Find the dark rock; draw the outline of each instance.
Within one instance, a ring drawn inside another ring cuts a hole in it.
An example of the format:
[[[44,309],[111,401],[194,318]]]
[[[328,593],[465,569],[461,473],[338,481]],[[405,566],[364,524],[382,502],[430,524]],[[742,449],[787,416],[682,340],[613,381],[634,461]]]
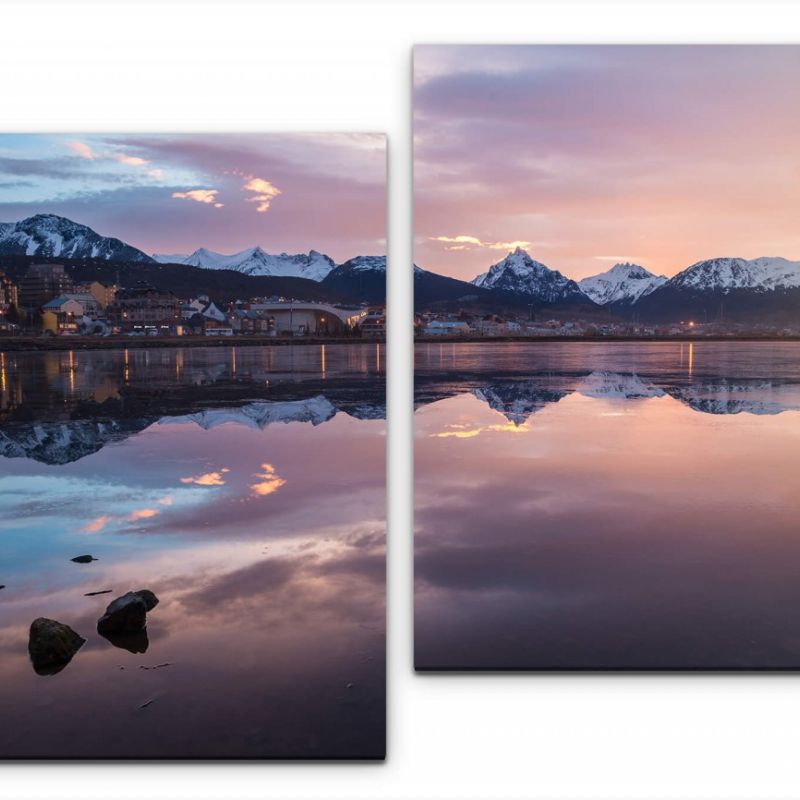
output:
[[[109,593],[110,593],[114,590],[108,589],[110,590],[101,590],[90,592],[84,594],[85,597],[90,597],[104,594]]]
[[[86,641],[72,629],[68,626],[48,618],[37,618],[30,626],[28,651],[35,671],[39,674],[55,674],[64,668]]]
[[[98,559],[90,555],[86,554],[87,555],[82,555],[72,558],[71,561],[78,563],[89,563]]]
[[[159,603],[159,599],[157,597],[151,590],[144,589],[133,592],[144,600],[148,612],[152,610]]]
[[[101,635],[114,646],[134,654],[141,654],[147,652],[149,645],[149,640],[146,628],[139,631],[127,633],[105,633]]]
[[[134,633],[144,630],[146,623],[146,613],[157,605],[159,599],[149,590],[141,590],[134,592],[129,592],[116,599],[109,604],[103,616],[98,620],[97,629],[100,634],[108,637],[109,634],[127,634]]]
[[[133,592],[128,592],[110,603],[107,607],[104,615],[98,620],[97,627],[98,632],[103,635],[133,633],[143,630],[146,624],[146,615],[147,607],[145,601],[137,594]]]

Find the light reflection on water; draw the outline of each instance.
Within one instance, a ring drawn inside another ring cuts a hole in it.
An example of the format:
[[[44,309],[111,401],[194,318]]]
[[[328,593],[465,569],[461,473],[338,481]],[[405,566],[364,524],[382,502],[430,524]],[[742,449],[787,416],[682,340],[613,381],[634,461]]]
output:
[[[327,346],[324,356],[328,395],[319,395],[320,347],[248,348],[80,352],[69,354],[8,354],[0,445],[10,457],[0,457],[0,535],[3,545],[0,604],[0,754],[4,756],[173,757],[381,757],[384,746],[384,435],[383,378],[374,369],[374,346]],[[162,602],[148,615],[146,652],[130,652],[98,636],[94,624],[111,598],[142,587],[154,590]],[[45,678],[34,673],[27,656],[28,626],[38,615],[54,618],[76,629],[88,641],[62,672]],[[91,564],[74,564],[69,559],[86,552],[99,558]],[[48,430],[44,445],[34,436],[37,425]],[[86,598],[85,593],[111,588],[114,593]],[[189,386],[188,400],[175,398]]]
[[[417,348],[415,439],[416,664],[421,669],[538,669],[800,668],[800,584],[795,576],[800,557],[800,494],[800,345],[793,343],[699,343],[424,345]]]

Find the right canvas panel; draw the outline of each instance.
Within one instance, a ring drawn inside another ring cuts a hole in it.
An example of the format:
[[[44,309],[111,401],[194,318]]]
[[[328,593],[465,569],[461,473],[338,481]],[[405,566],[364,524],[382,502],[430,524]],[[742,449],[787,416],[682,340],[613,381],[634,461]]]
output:
[[[422,46],[415,49],[415,650],[418,670],[743,670],[800,668],[800,119],[800,46],[514,46]]]

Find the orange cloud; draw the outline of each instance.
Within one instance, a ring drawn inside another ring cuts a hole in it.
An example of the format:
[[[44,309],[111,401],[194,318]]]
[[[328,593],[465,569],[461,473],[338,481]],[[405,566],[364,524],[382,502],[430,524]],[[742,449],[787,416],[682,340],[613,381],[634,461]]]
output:
[[[248,198],[248,202],[258,203],[256,210],[259,213],[265,213],[270,207],[271,201],[283,192],[270,182],[264,179],[249,175],[241,190],[255,193],[253,197]]]
[[[172,193],[172,198],[179,199],[188,199],[199,203],[212,205],[216,208],[221,208],[224,204],[217,202],[216,197],[219,190],[211,189],[195,189],[184,192],[176,192]]]
[[[167,506],[171,506],[173,504],[173,500],[171,496],[168,495],[159,499],[157,502],[161,505]]]
[[[182,484],[193,484],[203,486],[222,486],[226,482],[223,478],[223,474],[230,472],[229,468],[222,468],[221,470],[202,474],[195,476],[183,477],[179,479]]]
[[[255,477],[263,479],[262,480],[248,486],[256,496],[265,496],[273,493],[287,482],[277,475],[274,466],[268,463],[261,464],[262,473],[255,473]]]
[[[81,530],[85,533],[95,533],[100,531],[111,521],[112,517],[108,515],[101,515],[87,523]]]
[[[524,240],[504,241],[484,241],[476,237],[468,235],[458,235],[453,237],[445,236],[430,237],[432,241],[440,242],[446,244],[445,250],[452,251],[468,250],[473,248],[478,248],[505,251],[512,251],[519,247],[524,249],[531,246],[532,242]]]
[[[153,517],[160,513],[158,510],[150,508],[145,508],[134,511],[125,518],[129,521],[132,522]]]

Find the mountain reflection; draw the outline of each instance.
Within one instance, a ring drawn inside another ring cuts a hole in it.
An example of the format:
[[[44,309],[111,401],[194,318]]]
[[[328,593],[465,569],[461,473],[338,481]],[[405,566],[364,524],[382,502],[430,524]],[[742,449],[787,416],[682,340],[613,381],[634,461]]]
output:
[[[662,380],[651,380],[632,373],[595,371],[584,375],[546,373],[519,380],[502,377],[486,383],[486,376],[463,377],[457,380],[417,379],[417,407],[458,395],[469,393],[503,415],[516,426],[524,425],[532,415],[572,394],[589,398],[628,401],[669,396],[698,412],[721,415],[745,413],[760,415],[772,415],[800,408],[800,382],[793,379],[740,379],[695,377],[690,383],[677,384]]]

